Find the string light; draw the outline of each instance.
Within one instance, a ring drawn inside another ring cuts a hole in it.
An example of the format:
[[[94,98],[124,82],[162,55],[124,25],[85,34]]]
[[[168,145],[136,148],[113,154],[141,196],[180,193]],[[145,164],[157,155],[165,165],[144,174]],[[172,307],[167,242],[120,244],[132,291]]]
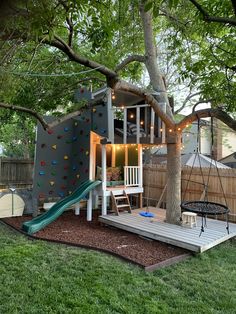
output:
[[[132,113],[130,116],[131,119],[135,117],[134,116]]]
[[[144,121],[140,121],[140,124],[143,125],[144,123]]]
[[[164,129],[160,128],[160,132],[164,131],[162,130]]]
[[[172,129],[169,129],[170,134],[172,131]]]
[[[182,129],[179,127],[178,130],[179,131]]]

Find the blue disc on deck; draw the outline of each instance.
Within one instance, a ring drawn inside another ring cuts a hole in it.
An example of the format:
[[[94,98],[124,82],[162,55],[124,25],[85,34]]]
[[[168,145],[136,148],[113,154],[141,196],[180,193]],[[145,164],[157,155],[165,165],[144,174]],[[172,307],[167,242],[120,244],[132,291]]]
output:
[[[140,212],[139,215],[146,217],[154,217],[154,214],[150,212]]]

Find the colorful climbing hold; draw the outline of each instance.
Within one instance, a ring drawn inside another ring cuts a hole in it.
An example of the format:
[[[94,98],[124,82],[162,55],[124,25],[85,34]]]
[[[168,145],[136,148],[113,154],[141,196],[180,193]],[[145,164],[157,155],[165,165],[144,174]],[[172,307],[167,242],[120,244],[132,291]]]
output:
[[[78,137],[77,136],[73,136],[72,141],[74,141],[72,142],[77,141]]]
[[[68,170],[69,168],[68,164],[67,166],[66,164],[64,167],[64,170]]]
[[[64,157],[64,160],[68,160],[69,158],[66,154]]]
[[[61,139],[63,136],[62,135],[58,135],[57,138],[57,139]]]
[[[46,162],[45,161],[41,161],[40,164],[42,166],[46,166]]]
[[[55,182],[53,181],[51,181],[49,182],[50,186],[54,186],[55,184]]]
[[[45,198],[45,194],[44,193],[40,193],[38,196],[39,199],[44,199]]]
[[[52,176],[56,176],[56,172],[52,171],[51,174]]]
[[[68,191],[68,194],[71,195],[72,193],[72,191]]]
[[[67,128],[66,126],[64,129],[65,132],[68,132],[69,130],[68,126]]]
[[[45,175],[45,172],[43,171],[39,171],[39,175],[41,176]]]
[[[52,162],[52,165],[57,165],[58,163],[58,161],[56,160],[52,160],[51,164]]]
[[[95,113],[96,112],[96,108],[94,108],[91,110]]]
[[[88,156],[89,155],[89,151],[86,151],[86,155]]]
[[[80,174],[78,174],[76,176],[78,180],[80,178]]]
[[[72,143],[72,140],[66,140],[67,145],[68,144]]]
[[[49,191],[49,195],[51,195],[55,192],[52,190],[51,190]]]
[[[37,182],[37,186],[40,187],[41,187],[41,183],[39,182]]]
[[[64,197],[64,192],[58,192],[58,194],[60,197]]]
[[[53,130],[50,129],[46,132],[50,135],[53,134]]]
[[[75,170],[77,169],[76,165],[73,165],[72,170],[76,171]]]
[[[56,150],[57,149],[57,145],[55,144],[56,145],[52,145],[52,149]]]
[[[103,135],[104,134],[106,133],[106,129],[100,129],[100,131]]]
[[[74,126],[78,126],[78,122],[74,122]]]

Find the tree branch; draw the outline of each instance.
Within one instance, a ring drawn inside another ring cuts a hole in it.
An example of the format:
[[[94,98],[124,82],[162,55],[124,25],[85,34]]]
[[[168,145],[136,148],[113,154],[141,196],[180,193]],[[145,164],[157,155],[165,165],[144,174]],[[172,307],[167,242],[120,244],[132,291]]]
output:
[[[173,113],[176,114],[177,114],[184,109],[188,101],[190,101],[190,99],[200,94],[201,94],[201,92],[197,92],[193,94],[191,94],[191,91],[190,93],[185,99],[183,102],[182,106]]]
[[[68,56],[71,61],[74,61],[80,64],[95,70],[100,73],[106,76],[108,80],[114,79],[113,80],[117,79],[117,73],[113,71],[105,66],[97,62],[90,60],[79,55],[62,39],[58,36],[55,36],[55,38],[51,40],[47,39],[43,39],[44,43],[57,48],[63,52]]]
[[[25,113],[29,114],[34,117],[40,122],[42,126],[45,130],[49,127],[47,123],[43,118],[43,117],[33,110],[29,109],[24,107],[18,106],[13,105],[0,102],[0,107],[2,108],[9,109],[15,111],[25,112]]]
[[[228,126],[235,131],[236,131],[236,120],[235,120],[228,114],[220,108],[216,108],[212,109],[208,108],[210,109],[205,109],[192,112],[190,115],[186,116],[183,120],[176,124],[176,129],[180,129],[183,130],[186,126],[186,125],[190,124],[194,121],[200,118],[214,117],[220,120],[226,124]]]
[[[195,0],[189,0],[198,10],[203,16],[203,20],[207,22],[215,22],[223,24],[228,24],[232,26],[236,26],[236,20],[235,18],[221,17],[210,16],[206,10]]]
[[[134,54],[135,55],[131,55],[124,59],[120,64],[116,66],[115,71],[116,72],[118,72],[128,65],[129,63],[133,62],[137,61],[135,62],[145,63],[146,57],[142,55],[138,55]]]

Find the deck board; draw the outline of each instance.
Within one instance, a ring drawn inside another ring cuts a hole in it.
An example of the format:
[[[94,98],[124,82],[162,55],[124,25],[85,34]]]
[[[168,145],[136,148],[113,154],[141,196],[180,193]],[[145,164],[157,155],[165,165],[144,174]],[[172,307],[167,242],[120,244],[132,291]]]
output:
[[[194,252],[203,252],[235,236],[236,236],[236,224],[230,223],[229,226],[230,233],[227,235],[226,222],[212,219],[207,219],[207,226],[199,238],[201,226],[201,217],[198,217],[197,226],[196,228],[187,228],[180,226],[168,224],[161,220],[153,220],[141,216],[136,213],[132,214],[124,213],[118,216],[112,215],[100,216],[99,220],[105,224],[109,225],[134,233],[156,240],[170,244],[190,250]]]

